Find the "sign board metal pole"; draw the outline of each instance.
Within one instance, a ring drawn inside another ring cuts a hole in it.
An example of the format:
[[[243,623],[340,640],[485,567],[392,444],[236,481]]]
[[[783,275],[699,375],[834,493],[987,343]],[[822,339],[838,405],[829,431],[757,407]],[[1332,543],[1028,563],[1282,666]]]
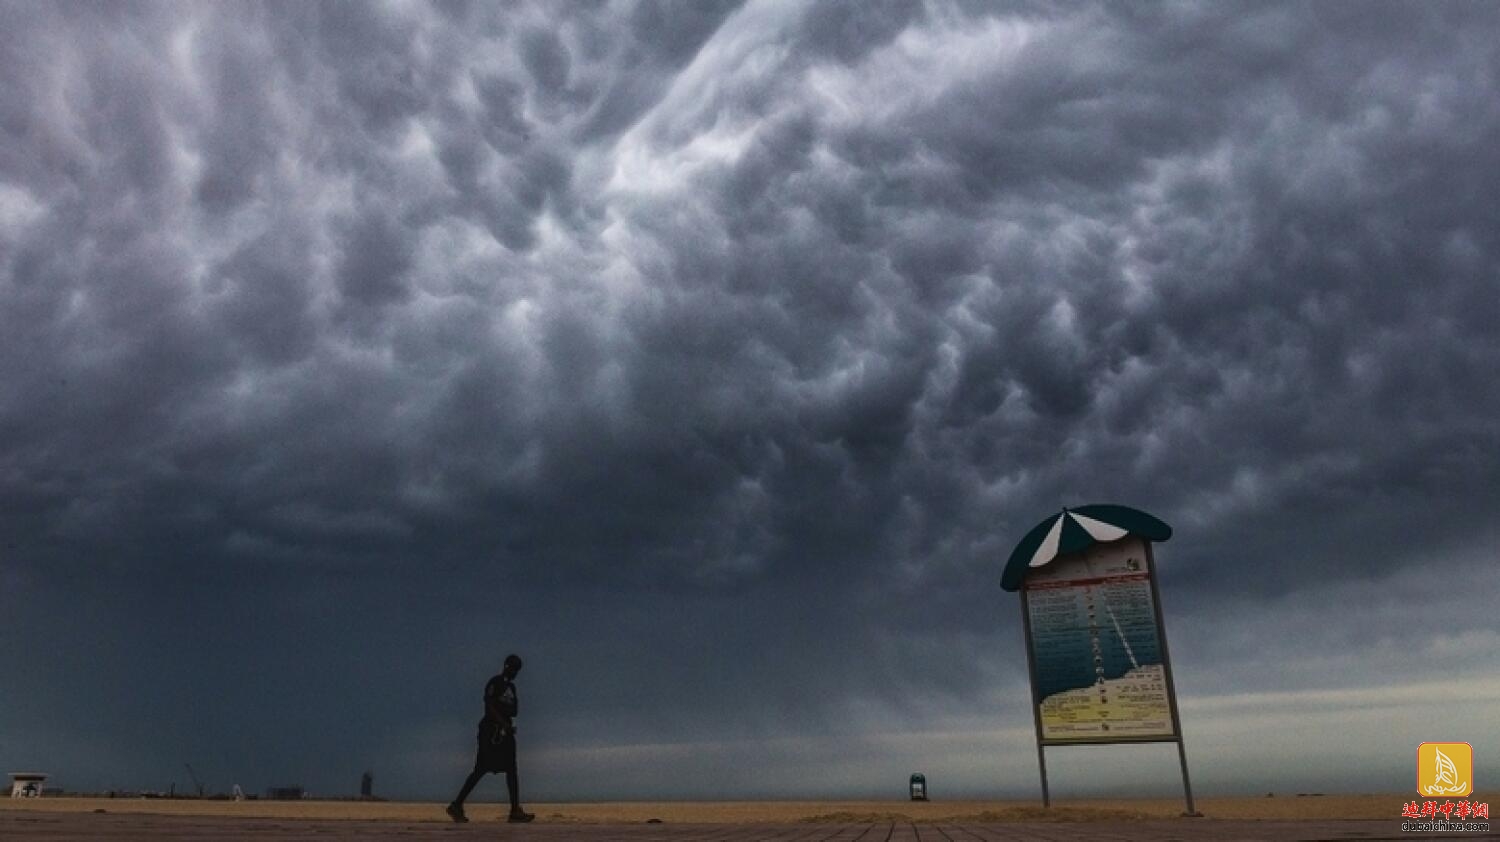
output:
[[[1024,636],[1032,698],[1032,707],[1034,718],[1043,806],[1050,807],[1050,797],[1045,762],[1045,751],[1041,718],[1041,711],[1031,629],[1027,590],[1024,585],[1020,588]]]
[[[1185,743],[1180,721],[1167,639],[1152,550],[1152,542],[1144,541],[1150,583],[1157,627],[1160,632],[1160,646],[1173,729],[1178,747],[1180,766],[1183,780],[1186,808],[1185,816],[1194,817],[1201,817],[1194,804],[1185,752]]]

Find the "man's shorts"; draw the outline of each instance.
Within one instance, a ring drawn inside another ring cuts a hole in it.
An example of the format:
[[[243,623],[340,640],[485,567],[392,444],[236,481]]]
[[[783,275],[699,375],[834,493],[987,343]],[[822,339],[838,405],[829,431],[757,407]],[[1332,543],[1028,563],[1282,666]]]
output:
[[[497,723],[481,722],[478,733],[478,747],[475,768],[491,773],[512,772],[516,770],[516,741],[513,734],[500,735],[501,726]]]

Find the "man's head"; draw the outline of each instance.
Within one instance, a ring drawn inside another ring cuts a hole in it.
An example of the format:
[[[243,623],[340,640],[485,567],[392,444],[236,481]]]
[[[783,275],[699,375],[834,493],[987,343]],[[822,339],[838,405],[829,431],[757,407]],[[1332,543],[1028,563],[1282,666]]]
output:
[[[523,664],[522,660],[517,654],[511,654],[505,659],[504,664],[503,674],[510,678],[514,678],[522,668]]]

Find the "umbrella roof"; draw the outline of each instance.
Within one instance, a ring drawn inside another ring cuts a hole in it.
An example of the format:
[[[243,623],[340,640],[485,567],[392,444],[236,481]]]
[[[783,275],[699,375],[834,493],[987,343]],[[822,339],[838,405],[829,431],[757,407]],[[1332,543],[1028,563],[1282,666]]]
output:
[[[1108,504],[1097,504],[1065,509],[1045,519],[1026,534],[1012,552],[1002,575],[1002,588],[1016,592],[1030,569],[1043,566],[1058,557],[1083,551],[1097,543],[1108,543],[1132,534],[1150,541],[1166,541],[1172,536],[1171,527],[1155,517],[1140,510],[1125,506]]]

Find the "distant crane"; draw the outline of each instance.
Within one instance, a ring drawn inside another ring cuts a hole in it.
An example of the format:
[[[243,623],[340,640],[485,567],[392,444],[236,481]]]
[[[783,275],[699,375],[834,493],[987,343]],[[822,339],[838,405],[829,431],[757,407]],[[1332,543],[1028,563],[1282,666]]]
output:
[[[190,764],[184,763],[185,767],[193,782],[197,790],[198,798],[204,797],[205,789],[201,781],[196,774]]]

